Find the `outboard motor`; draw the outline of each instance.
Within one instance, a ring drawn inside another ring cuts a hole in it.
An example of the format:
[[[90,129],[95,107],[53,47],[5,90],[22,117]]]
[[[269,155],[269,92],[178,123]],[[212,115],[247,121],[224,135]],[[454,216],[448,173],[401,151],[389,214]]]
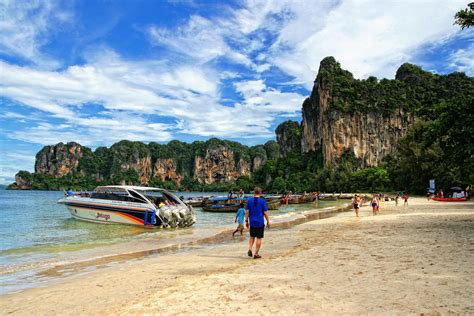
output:
[[[172,214],[171,210],[169,206],[162,206],[159,210],[160,217],[163,219],[163,227],[167,227],[170,226],[170,222],[172,221]]]
[[[173,207],[171,210],[172,216],[172,222],[170,224],[171,227],[177,227],[179,225],[181,218],[179,213],[179,209],[177,207]]]
[[[181,219],[179,225],[181,227],[186,226],[187,217],[188,215],[187,208],[185,208],[181,207],[179,210],[179,214]]]
[[[192,206],[188,206],[186,216],[185,226],[192,226],[196,221],[195,213],[193,208]]]

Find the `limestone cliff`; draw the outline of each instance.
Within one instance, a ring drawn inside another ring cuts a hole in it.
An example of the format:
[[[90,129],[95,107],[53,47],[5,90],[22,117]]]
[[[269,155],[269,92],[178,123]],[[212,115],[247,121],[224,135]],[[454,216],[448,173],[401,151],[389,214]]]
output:
[[[193,181],[205,184],[219,183],[232,181],[242,176],[248,176],[263,165],[267,158],[266,145],[269,149],[269,154],[274,156],[275,146],[272,142],[252,148],[234,142],[211,139],[205,142],[195,142],[191,144],[174,141],[164,145],[156,143],[147,144],[124,140],[114,144],[110,148],[100,147],[93,151],[76,143],[60,144],[52,146],[46,146],[37,154],[36,173],[46,176],[52,176],[59,179],[69,174],[84,178],[82,181],[98,184],[119,184],[161,186],[165,184],[170,187],[170,182],[179,187],[185,178],[188,184]],[[32,175],[28,173],[19,173],[17,179],[17,187],[26,189],[31,187]],[[40,188],[44,185],[38,184]]]
[[[32,178],[30,173],[26,171],[19,171],[15,176],[15,189],[24,190],[30,190],[32,187]]]
[[[171,158],[160,158],[155,161],[153,169],[153,175],[152,173],[153,178],[158,178],[162,181],[170,180],[179,185],[183,178],[183,176],[177,173],[177,165],[175,160]]]
[[[280,156],[285,157],[291,152],[300,153],[301,149],[301,132],[299,123],[294,121],[287,121],[282,123],[277,127],[275,132],[276,134],[277,142],[279,146],[280,150]]]
[[[402,102],[387,110],[380,95],[372,92],[384,88],[383,84],[378,84],[375,78],[370,78],[363,85],[352,77],[350,73],[342,69],[333,57],[328,57],[321,61],[320,68],[310,97],[303,102],[303,111],[301,146],[303,152],[322,150],[325,165],[336,165],[344,154],[353,154],[359,163],[360,167],[377,166],[385,155],[392,151],[400,138],[404,136],[408,128],[413,123],[413,115],[407,112]],[[362,109],[358,108],[359,104],[363,105]]]
[[[233,151],[223,146],[220,146],[216,148],[207,148],[204,157],[197,155],[194,160],[194,176],[197,181],[201,183],[210,184],[217,182],[227,182],[235,180],[240,176],[246,176],[250,174],[250,162],[240,158],[236,164]]]
[[[51,146],[46,146],[36,155],[35,172],[50,175],[56,178],[60,178],[71,173],[76,172],[79,164],[79,161],[83,155],[83,147],[79,144],[74,142],[70,142],[66,144],[61,143]]]

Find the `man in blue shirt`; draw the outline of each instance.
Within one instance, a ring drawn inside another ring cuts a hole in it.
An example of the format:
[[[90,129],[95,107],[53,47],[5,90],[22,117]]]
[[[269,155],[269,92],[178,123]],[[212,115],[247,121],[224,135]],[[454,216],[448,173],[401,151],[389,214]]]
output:
[[[261,196],[262,190],[257,186],[254,191],[254,198],[250,198],[247,202],[246,211],[246,225],[248,229],[250,226],[250,234],[248,256],[257,259],[262,257],[258,254],[264,237],[265,218],[267,225],[267,227],[270,228],[270,224],[268,214],[268,207],[266,201]],[[252,250],[255,240],[256,238],[256,247],[255,252],[253,255]]]
[[[245,213],[246,213],[243,202],[241,203],[236,215],[235,221],[233,222],[238,222],[238,226],[236,230],[232,233],[233,238],[236,232],[240,231],[240,235],[243,236],[244,222]]]

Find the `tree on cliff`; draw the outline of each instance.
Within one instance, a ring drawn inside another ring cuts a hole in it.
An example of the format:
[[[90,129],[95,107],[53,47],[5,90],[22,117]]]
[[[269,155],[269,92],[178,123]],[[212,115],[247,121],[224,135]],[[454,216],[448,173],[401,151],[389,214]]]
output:
[[[468,28],[472,26],[474,26],[474,2],[472,2],[468,4],[469,8],[463,9],[459,11],[455,14],[455,20],[454,24],[460,25],[461,29]]]
[[[275,132],[280,149],[280,153],[282,157],[284,157],[291,153],[295,153],[299,154],[301,151],[301,131],[300,124],[295,121],[288,120],[282,123],[277,127]]]

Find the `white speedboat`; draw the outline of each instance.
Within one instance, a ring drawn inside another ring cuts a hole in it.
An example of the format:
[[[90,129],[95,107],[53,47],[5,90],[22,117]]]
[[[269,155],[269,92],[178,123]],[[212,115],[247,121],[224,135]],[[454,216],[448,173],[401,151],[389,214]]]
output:
[[[132,186],[99,186],[89,194],[85,194],[68,196],[59,200],[58,203],[65,204],[73,217],[77,219],[91,222],[108,223],[128,224],[139,225],[147,227],[181,227],[192,226],[195,222],[195,214],[192,207],[185,204],[177,197],[164,189],[156,188]]]

